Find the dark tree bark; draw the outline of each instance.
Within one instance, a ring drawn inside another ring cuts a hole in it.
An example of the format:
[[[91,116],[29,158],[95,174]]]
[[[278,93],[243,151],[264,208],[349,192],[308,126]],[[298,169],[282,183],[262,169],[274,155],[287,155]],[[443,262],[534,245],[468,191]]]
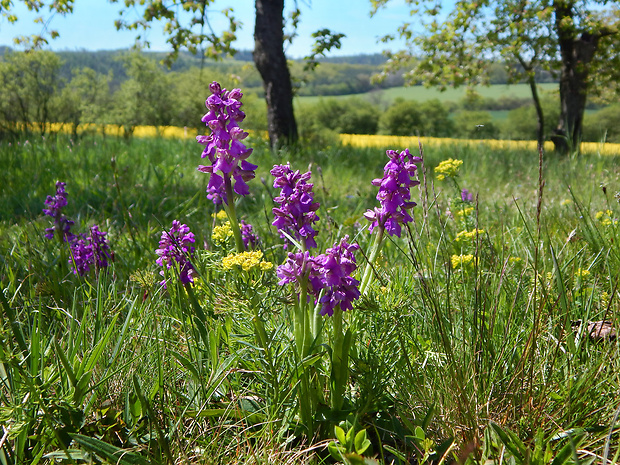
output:
[[[591,62],[597,50],[600,39],[603,33],[592,33],[584,32],[576,36],[572,28],[565,25],[573,22],[573,2],[556,1],[554,5],[555,11],[555,27],[558,35],[561,58],[560,91],[560,99],[561,109],[559,122],[552,138],[556,151],[565,154],[572,150],[578,152],[581,139],[586,101],[588,89],[588,82]]]
[[[293,95],[290,74],[284,50],[283,16],[284,0],[256,0],[255,5],[256,9],[255,28],[254,36],[255,40],[255,48],[253,54],[253,59],[262,78],[267,106],[268,133],[272,147],[277,147],[294,144],[298,138],[297,128],[293,110]]]
[[[539,151],[541,150],[544,144],[545,136],[545,127],[544,114],[537,87],[535,77],[533,61],[527,62],[517,53],[517,58],[524,71],[527,73],[528,79],[533,101],[537,116],[537,146]]]
[[[528,78],[528,82],[530,87],[535,108],[537,116],[537,145],[539,152],[543,147],[545,138],[544,119],[544,114],[538,91],[536,84],[534,75],[532,73]]]

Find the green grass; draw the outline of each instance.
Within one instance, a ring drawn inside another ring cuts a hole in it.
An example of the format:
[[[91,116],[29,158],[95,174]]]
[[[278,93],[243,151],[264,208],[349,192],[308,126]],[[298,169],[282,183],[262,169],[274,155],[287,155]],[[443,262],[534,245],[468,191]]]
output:
[[[618,328],[620,260],[617,193],[618,157],[561,158],[545,153],[540,179],[538,153],[490,150],[481,145],[443,147],[425,150],[422,185],[412,190],[415,220],[400,238],[389,237],[374,267],[377,273],[368,293],[345,316],[344,326],[355,332],[343,411],[329,410],[330,356],[334,349],[332,319],[326,319],[322,342],[304,363],[295,359],[290,287],[278,285],[274,270],[264,273],[223,270],[220,260],[234,249],[232,242],[221,244],[211,240],[214,206],[205,197],[206,175],[196,172],[202,148],[193,142],[156,139],[85,138],[76,142],[62,137],[1,145],[0,254],[2,325],[0,340],[0,423],[8,434],[0,449],[0,463],[50,462],[55,458],[81,463],[98,458],[121,463],[333,463],[325,446],[334,436],[334,424],[365,430],[373,446],[364,454],[383,463],[422,462],[464,459],[468,463],[505,460],[520,464],[547,448],[557,464],[602,454],[611,430],[609,458],[617,461],[618,441],[614,420],[620,372],[617,341],[594,343],[572,323],[608,319]],[[320,202],[317,242],[322,252],[346,233],[362,247],[356,258],[362,273],[371,240],[363,213],[377,204],[371,180],[380,177],[387,159],[383,150],[342,147],[306,147],[274,154],[260,141],[250,141],[255,150],[249,161],[259,165],[249,196],[239,201],[239,214],[252,223],[261,237],[264,258],[279,266],[287,258],[280,237],[271,225],[274,190],[269,171],[274,164],[287,162],[304,172],[311,165],[316,200]],[[95,223],[108,232],[115,259],[110,269],[80,277],[71,273],[66,245],[42,238],[51,221],[40,212],[57,179],[67,182],[68,202],[65,213],[76,221],[76,233]],[[188,224],[196,236],[196,267],[201,277],[190,294],[170,275],[167,290],[161,287],[155,251],[162,233],[175,219]],[[318,405],[314,417],[316,437],[306,438],[297,401],[306,372]],[[458,177],[438,182],[433,168],[448,157],[464,160]],[[471,212],[463,216],[462,187],[477,195]],[[471,266],[453,265],[453,256],[472,255]],[[456,240],[459,231],[483,230],[466,241]]]
[[[457,102],[465,96],[466,88],[449,88],[443,92],[436,88],[427,88],[423,86],[413,86],[409,87],[396,87],[383,90],[356,95],[355,96],[368,99],[372,101],[381,101],[389,104],[398,98],[402,98],[406,100],[426,101],[428,100],[437,99],[443,102]],[[528,85],[524,84],[506,85],[477,86],[475,89],[482,97],[496,99],[503,97],[510,97],[522,99],[531,98],[531,92]],[[317,96],[307,97],[297,97],[296,100],[299,105],[312,104],[316,103],[319,99],[334,98],[349,98],[354,96],[346,96],[322,97]],[[558,85],[554,83],[547,83],[538,85],[543,92],[552,92],[557,91]]]

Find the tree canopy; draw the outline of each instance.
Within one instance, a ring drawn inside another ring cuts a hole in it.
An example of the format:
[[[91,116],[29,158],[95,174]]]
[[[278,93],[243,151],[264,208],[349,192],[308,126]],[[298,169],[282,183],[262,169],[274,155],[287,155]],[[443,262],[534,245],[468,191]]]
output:
[[[410,69],[405,76],[409,83],[422,82],[426,85],[444,87],[488,83],[490,62],[499,61],[506,63],[507,69],[514,81],[524,80],[530,83],[539,121],[539,140],[542,144],[544,117],[537,93],[535,70],[541,68],[550,70],[560,75],[560,119],[552,137],[557,149],[564,151],[577,147],[581,134],[586,98],[594,80],[607,78],[608,82],[614,82],[620,73],[618,67],[605,66],[600,58],[617,51],[618,25],[609,9],[618,6],[619,2],[608,0],[545,0],[457,1],[447,13],[437,0],[406,0],[411,7],[411,15],[417,19],[414,23],[404,23],[397,29],[397,35],[406,40],[409,49],[390,54],[384,73],[403,67]],[[391,0],[371,0],[372,14],[387,6]],[[396,37],[392,35],[383,38],[387,43]]]

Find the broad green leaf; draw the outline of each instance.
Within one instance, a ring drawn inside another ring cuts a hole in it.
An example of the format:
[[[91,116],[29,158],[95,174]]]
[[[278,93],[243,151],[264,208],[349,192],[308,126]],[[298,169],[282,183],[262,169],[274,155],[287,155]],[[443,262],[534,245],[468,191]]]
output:
[[[153,463],[145,458],[132,452],[122,449],[116,447],[98,439],[85,436],[78,434],[72,434],[71,436],[76,442],[89,451],[112,463],[120,465],[149,465]]]

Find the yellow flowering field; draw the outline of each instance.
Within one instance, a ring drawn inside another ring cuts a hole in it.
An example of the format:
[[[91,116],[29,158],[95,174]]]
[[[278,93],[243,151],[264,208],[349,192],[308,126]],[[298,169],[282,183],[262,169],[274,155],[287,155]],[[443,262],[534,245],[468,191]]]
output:
[[[506,149],[522,149],[535,151],[537,146],[536,141],[499,140],[491,139],[466,139],[402,136],[378,135],[340,134],[340,141],[345,145],[356,147],[416,147],[420,141],[426,147],[439,147],[447,145],[483,145],[489,148],[501,150]],[[136,126],[133,133],[134,137],[153,137],[160,136],[169,138],[188,139],[194,139],[198,133],[196,129],[167,126],[156,127],[152,126]],[[611,143],[583,142],[581,146],[581,153],[587,153],[605,155],[620,155],[620,144]],[[122,136],[124,131],[122,126],[109,124],[103,126],[103,130],[106,135]],[[55,123],[49,126],[53,132],[71,133],[71,125],[63,123]],[[91,131],[101,132],[102,126],[93,124],[80,125],[78,132]],[[553,151],[553,143],[548,141],[543,145],[546,151]],[[267,139],[267,132],[263,136]]]
[[[515,149],[536,150],[537,146],[536,141],[493,140],[489,139],[456,139],[452,138],[416,137],[393,136],[383,135],[367,135],[341,134],[340,138],[343,144],[355,147],[416,147],[420,141],[424,147],[440,147],[446,145],[461,145],[465,144],[474,145],[483,145],[492,149]],[[591,153],[605,155],[620,155],[620,144],[604,143],[584,142],[580,145],[582,153]],[[548,141],[544,145],[545,150],[549,151],[553,150],[553,143]]]

